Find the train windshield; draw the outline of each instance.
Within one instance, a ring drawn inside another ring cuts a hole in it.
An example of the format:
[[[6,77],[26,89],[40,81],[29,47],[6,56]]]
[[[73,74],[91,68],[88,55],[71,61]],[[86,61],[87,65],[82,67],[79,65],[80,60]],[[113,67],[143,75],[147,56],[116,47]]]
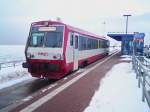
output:
[[[44,37],[44,33],[32,33],[30,44],[30,46],[37,47],[39,47],[43,45]]]
[[[63,28],[57,27],[57,30],[55,31],[43,31],[43,28],[42,31],[38,31],[37,29],[39,29],[35,27],[35,28],[32,29],[30,40],[29,45],[33,47],[47,47],[56,48],[60,48],[62,47],[63,39]]]
[[[62,47],[62,42],[63,38],[62,40],[63,37],[63,33],[61,32],[47,32],[45,36],[45,47],[60,47],[58,48]]]

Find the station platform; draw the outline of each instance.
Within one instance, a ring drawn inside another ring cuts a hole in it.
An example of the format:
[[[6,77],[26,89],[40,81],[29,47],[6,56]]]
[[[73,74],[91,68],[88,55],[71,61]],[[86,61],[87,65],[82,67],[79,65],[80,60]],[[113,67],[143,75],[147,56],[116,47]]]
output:
[[[120,58],[121,52],[117,52],[113,54],[87,66],[87,67],[80,69],[79,70],[56,82],[42,89],[35,94],[24,99],[20,102],[12,105],[5,109],[3,110],[5,111],[16,112],[20,111],[21,112],[32,112],[30,111],[37,112],[83,112],[84,110],[89,104],[93,96],[97,90],[101,85],[100,83],[103,78],[104,78],[106,74],[114,65],[122,62],[124,60],[120,60]]]

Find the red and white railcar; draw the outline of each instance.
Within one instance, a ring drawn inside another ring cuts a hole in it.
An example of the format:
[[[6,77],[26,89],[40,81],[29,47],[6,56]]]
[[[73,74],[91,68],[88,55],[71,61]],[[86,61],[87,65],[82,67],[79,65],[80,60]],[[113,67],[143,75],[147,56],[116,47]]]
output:
[[[53,21],[38,21],[40,22],[35,22],[31,24],[30,32],[29,35],[26,46],[25,53],[26,57],[26,61],[27,62],[23,63],[23,67],[28,68],[28,70],[34,78],[35,77],[47,77],[51,79],[58,79],[64,76],[68,73],[72,71],[76,70],[81,66],[85,66],[83,65],[89,64],[107,55],[109,51],[109,42],[105,37],[96,35],[80,29],[65,24],[61,22]]]

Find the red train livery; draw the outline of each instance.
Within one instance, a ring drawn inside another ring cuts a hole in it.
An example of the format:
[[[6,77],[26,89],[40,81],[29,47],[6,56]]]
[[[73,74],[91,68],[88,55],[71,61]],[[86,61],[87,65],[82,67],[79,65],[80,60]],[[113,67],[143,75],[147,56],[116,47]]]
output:
[[[108,55],[109,49],[109,42],[105,37],[96,35],[91,33],[71,26],[61,22],[55,21],[38,21],[40,22],[35,22],[31,24],[31,26],[29,36],[27,42],[25,51],[26,61],[23,65],[24,68],[28,68],[29,73],[30,72],[33,77],[46,77],[52,79],[58,79],[64,76],[68,73],[72,71],[77,70],[79,67],[84,66],[93,62],[107,55]]]

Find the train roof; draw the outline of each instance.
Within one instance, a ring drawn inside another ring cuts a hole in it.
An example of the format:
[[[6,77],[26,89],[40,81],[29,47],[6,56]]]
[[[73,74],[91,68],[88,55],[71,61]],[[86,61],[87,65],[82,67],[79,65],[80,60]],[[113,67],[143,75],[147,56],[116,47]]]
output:
[[[32,23],[33,27],[35,25],[42,25],[40,26],[49,25],[65,25],[69,30],[79,33],[89,36],[91,36],[95,38],[98,38],[108,40],[106,37],[97,35],[93,33],[83,30],[79,28],[74,27],[72,26],[59,21],[53,21],[50,20],[46,21],[42,21],[34,22]]]

